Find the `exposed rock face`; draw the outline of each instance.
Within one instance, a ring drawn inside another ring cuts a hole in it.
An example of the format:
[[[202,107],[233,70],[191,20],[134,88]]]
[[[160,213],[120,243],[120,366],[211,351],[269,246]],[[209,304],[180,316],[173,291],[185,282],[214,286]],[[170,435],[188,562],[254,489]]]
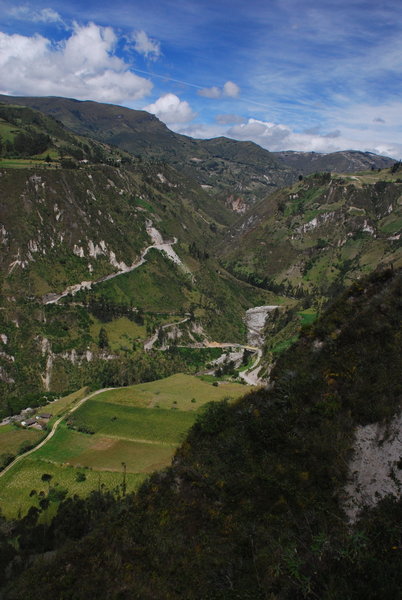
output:
[[[398,498],[401,496],[402,480],[402,412],[388,424],[380,423],[371,424],[357,428],[354,446],[354,456],[349,466],[350,480],[345,489],[347,498],[344,504],[344,509],[350,521],[354,522],[363,508],[375,506],[381,499],[390,494]]]
[[[252,308],[246,311],[246,323],[248,331],[247,337],[247,341],[249,345],[258,347],[261,346],[264,340],[263,335],[263,331],[268,314],[279,307],[275,305],[270,306],[261,306]]]

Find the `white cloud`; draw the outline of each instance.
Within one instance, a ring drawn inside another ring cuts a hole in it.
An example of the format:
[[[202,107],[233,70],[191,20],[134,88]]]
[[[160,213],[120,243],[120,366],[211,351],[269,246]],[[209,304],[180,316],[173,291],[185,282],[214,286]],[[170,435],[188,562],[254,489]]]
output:
[[[49,23],[54,22],[62,22],[62,19],[60,15],[55,11],[51,8],[45,8],[33,14],[33,20],[37,22],[45,22]]]
[[[160,120],[167,124],[177,124],[188,123],[196,117],[196,113],[193,112],[188,102],[186,101],[181,101],[175,94],[169,93],[162,96],[155,102],[144,107],[144,110],[156,115]]]
[[[44,8],[40,10],[32,10],[29,6],[25,5],[21,5],[13,7],[9,10],[9,14],[13,17],[17,19],[24,20],[29,20],[34,22],[55,23],[59,22],[63,22],[61,16],[54,9],[50,8]]]
[[[0,88],[1,93],[13,95],[54,95],[110,102],[120,102],[142,98],[151,91],[152,85],[150,81],[131,72],[130,66],[121,59],[114,55],[114,50],[118,40],[112,28],[99,26],[93,23],[83,26],[75,25],[69,38],[55,45],[45,37],[38,35],[31,37],[16,34],[10,35],[0,32],[0,79],[3,83]]]
[[[198,91],[197,93],[201,96],[208,98],[220,98],[222,95],[222,91],[219,87],[215,86],[214,86],[210,88],[204,88]]]
[[[240,91],[240,87],[235,83],[231,81],[227,81],[222,88],[215,86],[207,88],[200,89],[197,93],[201,96],[209,98],[215,99],[223,97],[229,97],[233,98],[238,97]]]
[[[223,95],[226,96],[234,98],[239,96],[240,91],[240,87],[235,83],[231,81],[228,81],[224,84],[223,89]]]
[[[192,137],[196,139],[207,139],[219,137],[224,136],[226,132],[226,128],[222,126],[215,124],[211,124],[196,123],[186,126],[179,126],[174,129],[176,132]]]
[[[155,61],[160,55],[160,44],[159,42],[148,37],[147,33],[141,30],[134,32],[132,38],[135,43],[134,47],[137,52],[143,55],[147,58],[151,58]]]
[[[351,149],[372,152],[398,158],[402,157],[402,145],[398,141],[385,143],[382,138],[376,138],[373,131],[366,131],[346,129],[342,132],[338,130],[322,134],[318,133],[320,127],[299,133],[286,125],[262,121],[255,119],[249,119],[246,123],[233,126],[226,131],[226,135],[235,139],[252,141],[271,151],[293,150],[304,151],[311,151],[325,153]]]

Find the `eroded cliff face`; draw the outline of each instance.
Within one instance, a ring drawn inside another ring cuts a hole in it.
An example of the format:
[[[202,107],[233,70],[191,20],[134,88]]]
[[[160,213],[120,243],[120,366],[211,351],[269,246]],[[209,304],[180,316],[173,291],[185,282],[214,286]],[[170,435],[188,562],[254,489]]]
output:
[[[354,454],[349,466],[349,481],[345,488],[346,497],[343,504],[346,513],[350,522],[355,522],[364,507],[373,507],[388,494],[396,498],[401,498],[402,480],[402,411],[389,422],[376,423],[358,427],[355,434],[355,440],[353,448]]]

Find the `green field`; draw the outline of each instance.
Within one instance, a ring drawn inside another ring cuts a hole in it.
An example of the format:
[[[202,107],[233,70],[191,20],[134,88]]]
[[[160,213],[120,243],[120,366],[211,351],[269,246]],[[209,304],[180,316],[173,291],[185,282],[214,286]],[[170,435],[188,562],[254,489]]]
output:
[[[24,515],[31,505],[37,505],[37,496],[29,496],[33,489],[38,493],[42,491],[47,493],[47,485],[40,479],[44,473],[52,475],[52,486],[56,485],[68,489],[69,494],[84,496],[102,486],[108,489],[112,489],[122,483],[122,471],[97,471],[89,469],[78,469],[72,466],[65,466],[38,459],[32,456],[19,463],[0,480],[0,506],[3,514],[8,517],[15,517],[19,514]],[[127,473],[127,491],[134,491],[145,478],[146,474],[135,474]],[[77,472],[84,472],[86,481],[77,481]]]
[[[12,425],[0,426],[0,455],[5,454],[17,454],[22,445],[29,444],[35,444],[43,437],[43,433],[37,430],[26,429]]]
[[[108,339],[109,345],[112,351],[123,349],[126,348],[132,350],[133,342],[139,339],[144,340],[147,336],[145,326],[137,324],[126,317],[121,317],[110,322],[104,323],[92,316],[93,323],[90,328],[91,337],[96,341],[99,337],[99,333],[101,328],[105,329]]]
[[[194,376],[178,374],[161,380],[103,392],[89,399],[59,425],[55,435],[42,447],[18,463],[0,478],[0,506],[4,515],[16,516],[19,511],[26,512],[29,506],[37,502],[37,495],[29,496],[31,490],[46,491],[46,486],[40,479],[44,473],[52,474],[52,484],[67,489],[69,494],[85,495],[99,486],[99,477],[105,486],[111,488],[121,483],[124,462],[127,473],[128,490],[134,490],[149,473],[168,466],[176,449],[196,419],[197,413],[205,403],[229,397],[235,399],[246,393],[250,389],[241,384],[224,383],[217,387]],[[55,415],[64,412],[84,395],[85,389],[47,405],[45,410]],[[85,481],[80,482],[75,479],[80,471],[85,473]],[[84,433],[76,428],[94,432]]]
[[[226,383],[216,387],[198,377],[184,374],[176,374],[169,377],[155,381],[104,392],[96,397],[98,401],[129,406],[153,408],[157,406],[161,408],[177,408],[181,410],[195,410],[207,402],[220,400],[227,396],[234,398],[242,396],[249,390],[241,384],[233,383]]]

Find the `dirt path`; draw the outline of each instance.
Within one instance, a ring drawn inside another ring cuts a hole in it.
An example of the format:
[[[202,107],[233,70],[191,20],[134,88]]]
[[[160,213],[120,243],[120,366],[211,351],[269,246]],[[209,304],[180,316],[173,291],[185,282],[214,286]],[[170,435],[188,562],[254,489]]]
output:
[[[45,445],[54,435],[56,431],[58,426],[62,421],[66,417],[70,415],[74,412],[85,402],[92,397],[105,391],[108,391],[117,388],[104,388],[91,393],[83,398],[72,408],[65,413],[60,417],[53,423],[51,431],[49,433],[40,443],[30,450],[18,456],[4,469],[0,473],[0,478],[13,467],[15,466],[15,464]]]
[[[177,241],[177,237],[170,241],[164,241],[160,233],[150,223],[147,228],[147,232],[153,242],[143,250],[139,259],[131,265],[93,281],[84,281],[77,284],[68,286],[61,294],[50,293],[45,295],[42,300],[43,304],[55,304],[61,299],[70,294],[74,295],[79,291],[83,289],[90,289],[94,286],[102,282],[110,280],[123,274],[128,273],[138,268],[146,262],[146,254],[152,249],[158,250],[167,256],[168,259],[180,266],[187,273],[191,275],[191,272],[181,260],[172,247]]]

